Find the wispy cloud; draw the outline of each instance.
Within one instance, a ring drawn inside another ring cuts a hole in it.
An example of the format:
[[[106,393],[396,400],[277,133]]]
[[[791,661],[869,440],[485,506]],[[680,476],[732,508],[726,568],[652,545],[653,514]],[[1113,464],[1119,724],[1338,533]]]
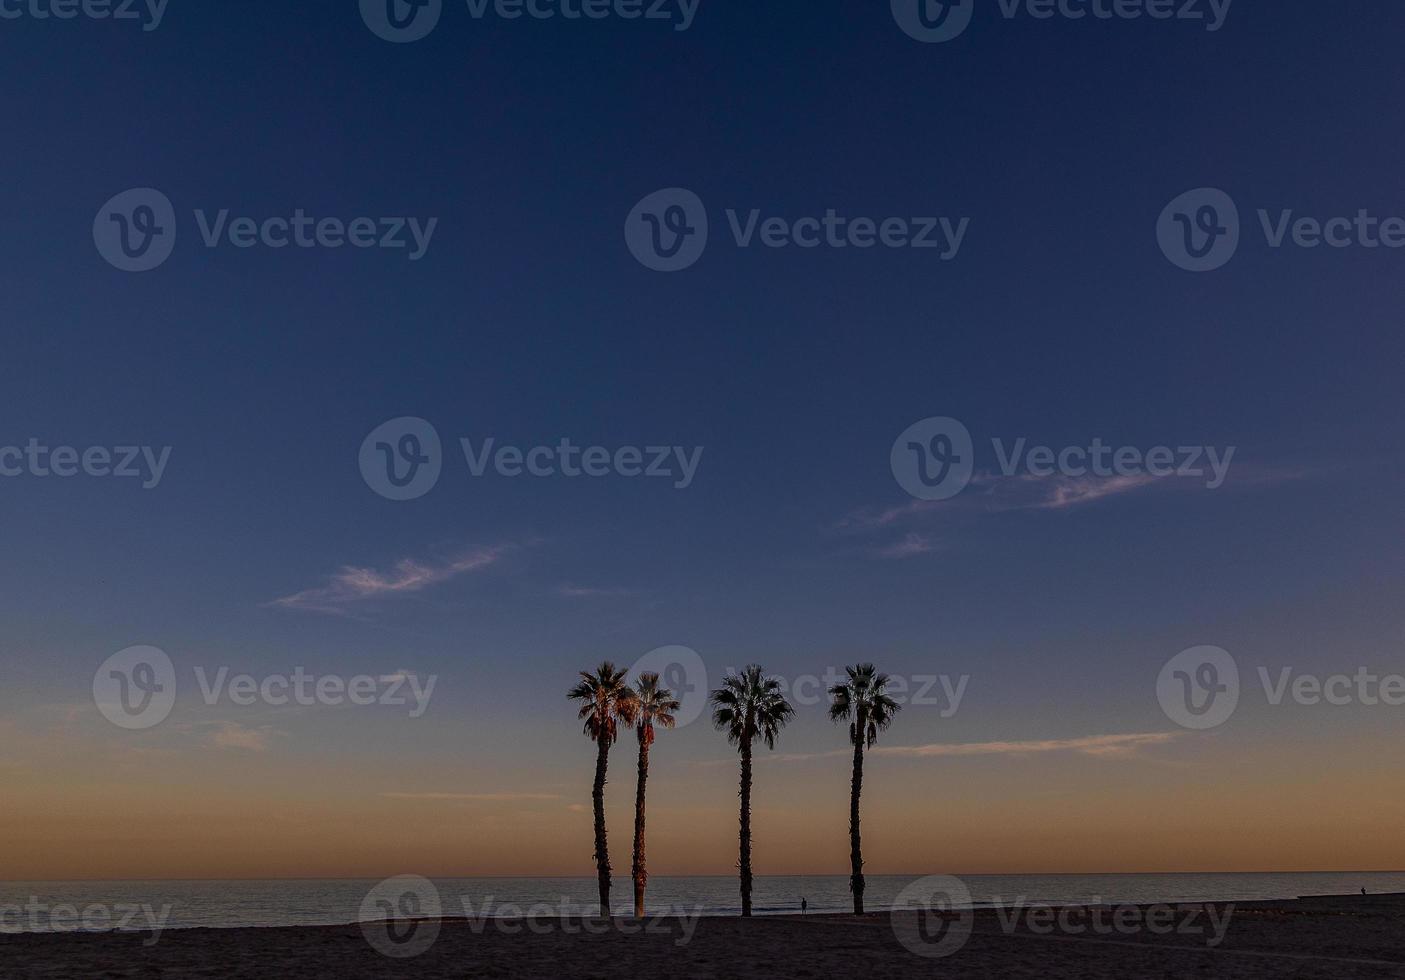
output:
[[[1011,477],[986,477],[976,481],[976,487],[984,487],[984,498],[991,510],[1058,510],[1094,502],[1101,499],[1145,489],[1165,479],[1147,474],[1100,476],[1069,476],[1058,474],[1043,476],[1021,474]]]
[[[218,722],[212,724],[215,729],[210,739],[216,747],[238,749],[259,752],[267,751],[271,746],[272,738],[281,733],[270,727],[250,728],[235,722]]]
[[[589,587],[570,584],[566,584],[558,587],[557,591],[560,596],[572,598],[609,597],[626,597],[636,595],[636,590],[624,588]]]
[[[409,793],[405,792],[384,792],[377,795],[383,798],[403,800],[478,802],[554,801],[563,798],[558,794],[523,793],[515,792],[473,793],[433,792]]]
[[[843,533],[869,532],[926,521],[936,516],[957,517],[1020,511],[1061,511],[1083,507],[1103,500],[1149,491],[1197,491],[1207,489],[1203,479],[1178,476],[1156,476],[1146,472],[1119,475],[1011,474],[985,472],[975,475],[966,489],[959,495],[944,501],[908,500],[887,506],[857,508],[835,523],[832,529]],[[1237,464],[1224,487],[1244,490],[1265,488],[1308,477],[1308,470]],[[880,557],[906,557],[900,547],[874,551]]]
[[[874,549],[874,553],[877,557],[896,560],[908,558],[932,552],[936,546],[927,536],[912,531],[900,540],[888,546]]]
[[[494,564],[510,550],[509,545],[478,549],[452,560],[435,562],[408,558],[399,561],[388,571],[352,566],[344,567],[332,576],[326,585],[308,589],[272,601],[269,605],[280,608],[331,613],[344,613],[352,605],[372,600],[392,598],[412,594],[466,573],[483,569]]]
[[[935,743],[911,746],[879,746],[870,750],[869,754],[883,757],[916,759],[985,756],[1024,756],[1053,753],[1071,753],[1100,758],[1126,758],[1136,755],[1141,749],[1167,744],[1187,734],[1183,731],[1097,735],[1075,738],[1020,741],[998,741],[971,743]],[[763,757],[776,762],[797,762],[828,758],[847,757],[851,753],[846,748],[822,753],[784,753]]]

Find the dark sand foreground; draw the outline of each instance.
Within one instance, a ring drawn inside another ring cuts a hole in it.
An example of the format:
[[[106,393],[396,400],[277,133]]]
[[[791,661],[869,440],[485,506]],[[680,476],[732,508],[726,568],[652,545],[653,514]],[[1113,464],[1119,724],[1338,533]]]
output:
[[[430,948],[413,958],[395,960],[374,950],[359,926],[167,931],[151,946],[143,945],[143,934],[0,936],[0,976],[46,978],[310,978],[314,977],[545,978],[685,977],[730,980],[837,977],[1078,978],[1117,980],[1188,978],[1405,978],[1405,896],[1310,899],[1236,905],[1216,949],[1194,930],[1206,917],[1188,918],[1197,906],[1180,906],[1181,932],[1064,936],[1040,922],[1014,925],[987,910],[975,914],[970,937],[956,954],[940,959],[922,958],[901,945],[888,915],[783,917],[701,919],[687,945],[678,945],[685,928],[679,920],[658,920],[643,932],[586,934],[578,920],[537,924],[535,933],[506,934],[499,926],[445,920]],[[1070,921],[1083,922],[1090,911],[1074,909]],[[900,931],[916,922],[898,921]]]

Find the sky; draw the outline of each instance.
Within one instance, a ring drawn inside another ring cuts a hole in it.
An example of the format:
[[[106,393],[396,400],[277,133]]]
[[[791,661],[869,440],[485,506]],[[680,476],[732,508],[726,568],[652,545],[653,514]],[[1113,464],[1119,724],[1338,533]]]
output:
[[[1195,20],[1039,17],[980,0],[963,35],[931,44],[907,35],[886,3],[699,4],[691,21],[476,18],[464,0],[446,0],[434,31],[406,44],[377,37],[354,2],[209,4],[175,0],[148,22],[36,17],[32,5],[0,0],[3,153],[0,399],[0,667],[0,879],[590,874],[593,753],[565,696],[581,669],[680,645],[698,652],[692,691],[754,661],[802,692],[842,665],[868,660],[933,695],[903,709],[865,771],[865,854],[871,874],[1404,869],[1405,705],[1271,697],[1282,677],[1402,673],[1401,465],[1404,248],[1317,245],[1293,220],[1405,216],[1396,110],[1405,95],[1397,48],[1405,11],[1387,3],[1233,3],[1216,31]],[[812,695],[755,773],[757,874],[847,872],[847,738]],[[649,783],[649,855],[653,874],[730,874],[736,855],[736,754],[703,718],[658,736]],[[1002,470],[1019,439],[1027,447],[1196,447],[1230,461],[1223,478]],[[963,229],[958,249],[739,245],[753,210],[757,222],[838,216]],[[677,447],[669,477],[473,473],[489,438],[495,447]],[[144,729],[111,724],[93,695],[107,659],[135,645],[160,648],[178,681],[168,717]],[[429,692],[427,705],[241,703],[200,689],[223,668],[227,677],[305,674]],[[1226,650],[1242,676],[1238,709],[1212,728],[1167,710],[1158,679],[1173,656],[1205,645]],[[710,235],[694,265],[665,274],[632,255],[643,200],[675,187],[703,202]],[[227,219],[370,218],[378,240],[398,226],[405,248],[205,244],[222,211]],[[1197,188],[1221,189],[1240,211],[1238,251],[1212,272],[1179,268],[1157,231],[1202,212],[1171,203]],[[969,486],[943,501],[916,498],[903,483],[909,426],[954,418],[971,437]],[[109,201],[148,187],[172,203],[173,251],[157,268],[131,273],[113,262]],[[437,482],[414,499],[392,500],[375,474],[382,441],[404,463],[401,418],[422,419],[439,442]],[[29,445],[148,449],[136,476],[42,476],[20,451]],[[616,874],[627,873],[635,742],[615,747],[607,796]]]

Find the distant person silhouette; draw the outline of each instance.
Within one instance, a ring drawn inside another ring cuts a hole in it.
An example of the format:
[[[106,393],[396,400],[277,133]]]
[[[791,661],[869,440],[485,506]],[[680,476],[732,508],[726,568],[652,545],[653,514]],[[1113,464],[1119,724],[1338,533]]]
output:
[[[1365,887],[1361,887],[1361,894],[1364,896],[1368,893]]]
[[[802,896],[801,904],[802,916],[806,914],[808,904],[806,899]]]

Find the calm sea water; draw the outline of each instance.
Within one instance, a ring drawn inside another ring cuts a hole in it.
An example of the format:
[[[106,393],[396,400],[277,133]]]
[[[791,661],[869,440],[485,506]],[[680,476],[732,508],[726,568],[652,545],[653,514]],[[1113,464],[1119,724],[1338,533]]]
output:
[[[0,882],[0,932],[49,931],[49,910],[60,916],[65,930],[75,932],[92,906],[103,906],[116,926],[125,907],[169,908],[165,928],[319,925],[357,922],[362,901],[377,880],[330,880]],[[1140,903],[1294,898],[1310,895],[1405,892],[1405,872],[1335,873],[1050,875],[962,876],[977,906],[1020,901],[1054,903]],[[531,906],[572,913],[593,912],[597,887],[593,878],[435,878],[445,915],[518,915]],[[797,913],[803,896],[811,912],[842,912],[850,909],[847,876],[767,876],[754,879],[753,905],[758,914]],[[648,896],[649,912],[701,910],[705,914],[736,914],[739,910],[738,885],[732,877],[658,877],[651,878]],[[874,876],[867,878],[866,904],[875,911],[888,907],[902,888],[920,876]],[[632,892],[627,878],[617,878],[612,896],[619,912],[632,911]]]

